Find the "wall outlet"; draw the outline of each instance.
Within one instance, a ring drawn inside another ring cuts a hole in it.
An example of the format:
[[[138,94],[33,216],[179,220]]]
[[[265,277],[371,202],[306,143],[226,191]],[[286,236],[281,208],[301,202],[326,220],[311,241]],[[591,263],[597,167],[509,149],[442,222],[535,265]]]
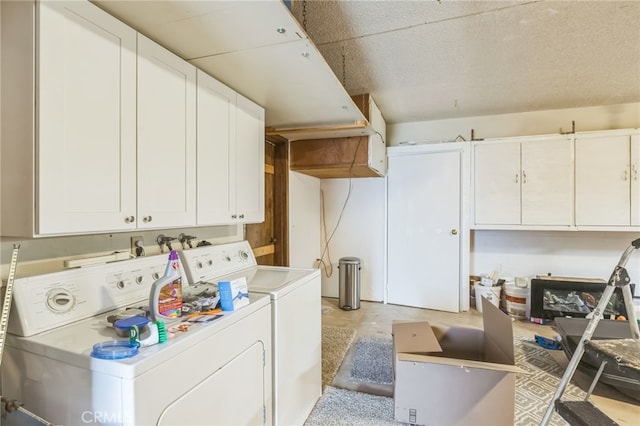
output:
[[[144,255],[144,240],[142,236],[132,236],[131,239],[131,252],[134,256],[139,257]]]

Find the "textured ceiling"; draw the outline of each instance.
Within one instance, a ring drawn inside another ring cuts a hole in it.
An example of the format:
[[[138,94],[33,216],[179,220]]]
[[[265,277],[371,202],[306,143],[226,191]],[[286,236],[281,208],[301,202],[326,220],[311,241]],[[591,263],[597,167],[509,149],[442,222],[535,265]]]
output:
[[[640,1],[389,1],[294,1],[292,11],[336,75],[350,94],[371,93],[388,123],[394,123],[553,109],[640,102]]]
[[[388,124],[496,114],[640,102],[640,1],[488,1],[419,0],[413,1],[381,0],[293,0],[291,13],[281,0],[195,0],[91,0],[96,4],[231,87],[265,107],[267,126],[286,128],[350,123],[362,119],[362,114],[348,96],[370,92]]]

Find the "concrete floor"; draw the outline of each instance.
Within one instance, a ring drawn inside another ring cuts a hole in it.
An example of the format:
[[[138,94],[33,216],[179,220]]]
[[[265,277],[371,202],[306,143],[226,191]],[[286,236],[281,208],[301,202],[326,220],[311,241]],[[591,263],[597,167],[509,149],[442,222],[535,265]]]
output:
[[[482,314],[474,309],[461,313],[451,313],[404,306],[362,301],[359,310],[345,311],[339,308],[338,299],[330,298],[322,298],[322,325],[355,328],[358,336],[391,337],[391,324],[393,320],[425,320],[442,324],[482,328]],[[630,398],[605,384],[599,384],[592,395],[591,400],[596,406],[620,425],[640,425],[640,401]],[[556,334],[551,325],[534,324],[525,320],[513,320],[513,331],[514,337],[529,337],[533,340],[535,334],[553,338]],[[592,379],[579,371],[574,376],[572,382],[587,391]],[[568,360],[562,351],[552,351],[554,359],[561,365],[567,366]]]

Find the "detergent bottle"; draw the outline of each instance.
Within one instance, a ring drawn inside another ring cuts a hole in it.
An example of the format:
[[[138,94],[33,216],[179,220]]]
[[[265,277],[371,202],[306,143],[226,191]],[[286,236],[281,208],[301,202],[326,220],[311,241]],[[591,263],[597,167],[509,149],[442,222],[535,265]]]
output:
[[[182,278],[180,268],[178,255],[176,251],[172,250],[169,255],[169,259],[164,276],[160,278],[152,284],[150,293],[149,304],[149,309],[152,321],[157,321],[161,320],[165,321],[178,320],[181,318],[182,310]]]

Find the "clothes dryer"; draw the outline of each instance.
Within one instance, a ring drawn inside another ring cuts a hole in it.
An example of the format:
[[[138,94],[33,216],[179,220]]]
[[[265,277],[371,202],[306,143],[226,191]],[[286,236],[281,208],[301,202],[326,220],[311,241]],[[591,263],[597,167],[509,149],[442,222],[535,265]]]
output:
[[[247,240],[218,246],[206,246],[180,252],[182,262],[189,282],[216,281],[215,270],[235,269],[233,265],[243,264],[245,268],[217,278],[217,280],[231,280],[243,277],[247,280],[249,292],[268,295],[271,301],[272,358],[273,388],[273,425],[302,425],[310,413],[322,392],[321,327],[321,285],[320,270],[312,269],[266,266],[258,266],[252,250]]]

